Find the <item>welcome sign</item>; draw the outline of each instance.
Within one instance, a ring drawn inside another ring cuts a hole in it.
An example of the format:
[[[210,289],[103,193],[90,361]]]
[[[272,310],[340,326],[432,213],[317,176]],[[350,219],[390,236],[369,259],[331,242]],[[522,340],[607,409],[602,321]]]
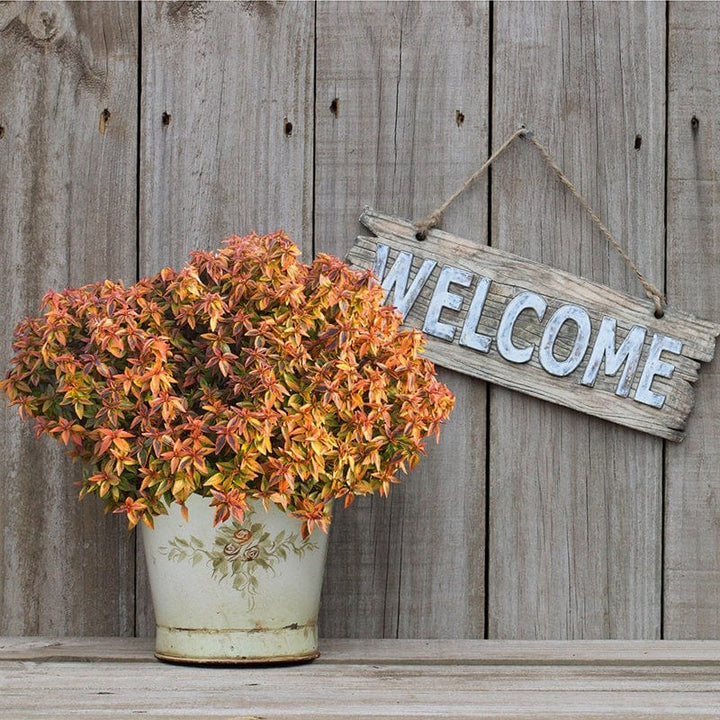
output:
[[[720,326],[668,307],[662,318],[655,318],[653,304],[586,279],[433,229],[422,242],[417,240],[413,223],[366,209],[359,221],[377,237],[358,237],[347,259],[355,267],[373,270],[386,292],[386,300],[399,308],[406,325],[420,329],[427,335],[426,356],[436,364],[673,441],[681,440],[694,400],[694,388],[700,364],[712,360]]]

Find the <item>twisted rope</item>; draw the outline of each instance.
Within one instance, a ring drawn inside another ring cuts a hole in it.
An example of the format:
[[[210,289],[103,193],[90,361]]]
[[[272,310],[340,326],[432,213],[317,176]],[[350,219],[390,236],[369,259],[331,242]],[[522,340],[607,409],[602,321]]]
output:
[[[509,148],[517,138],[522,137],[535,147],[562,184],[566,187],[588,214],[595,225],[637,277],[647,296],[655,305],[655,317],[663,317],[666,300],[662,292],[647,279],[577,188],[564,173],[544,146],[526,128],[522,127],[509,136],[505,141],[485,162],[479,169],[466,179],[464,183],[446,200],[436,209],[423,219],[415,223],[417,240],[424,240],[430,230],[441,224],[443,214],[447,208]]]

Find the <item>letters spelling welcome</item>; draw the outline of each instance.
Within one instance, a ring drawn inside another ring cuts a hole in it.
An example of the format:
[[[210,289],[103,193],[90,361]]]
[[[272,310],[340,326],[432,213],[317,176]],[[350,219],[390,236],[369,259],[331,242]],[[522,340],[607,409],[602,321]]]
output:
[[[541,324],[545,319],[548,303],[540,294],[530,291],[522,291],[510,299],[501,315],[495,338],[477,331],[492,280],[463,269],[447,265],[441,269],[426,312],[422,329],[426,334],[448,342],[455,341],[456,327],[440,320],[441,311],[446,308],[461,313],[464,297],[451,291],[451,284],[470,289],[477,279],[473,297],[464,319],[458,340],[459,345],[481,353],[489,353],[494,339],[498,354],[510,363],[521,364],[529,362],[536,350],[535,344],[520,346],[513,340],[513,331],[520,314],[526,311],[534,313]],[[589,313],[577,304],[562,304],[547,320],[537,349],[539,365],[551,376],[567,377],[576,370],[587,355],[593,329]],[[637,324],[628,332],[620,347],[616,348],[617,321],[614,317],[603,316],[581,380],[582,385],[593,387],[603,364],[605,375],[613,377],[623,368],[614,392],[621,397],[628,397],[638,370],[648,329]],[[406,251],[399,252],[391,268],[386,272],[390,247],[378,242],[373,269],[375,275],[380,278],[387,300],[391,300],[405,319],[437,265],[437,261],[425,258],[408,288],[413,255]],[[662,408],[667,396],[652,390],[654,377],[671,378],[676,366],[660,358],[663,352],[680,355],[683,345],[680,340],[655,332],[632,399],[652,407]],[[562,328],[570,322],[577,327],[570,352],[563,360],[555,356],[556,341]]]

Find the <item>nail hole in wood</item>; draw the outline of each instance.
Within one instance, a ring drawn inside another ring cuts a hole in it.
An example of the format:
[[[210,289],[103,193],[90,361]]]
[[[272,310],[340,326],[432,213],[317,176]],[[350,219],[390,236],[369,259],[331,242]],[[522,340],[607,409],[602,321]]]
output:
[[[293,127],[292,123],[286,118],[284,118],[284,133],[286,137],[290,137],[292,135]]]
[[[111,114],[108,108],[105,108],[101,113],[100,117],[99,126],[99,130],[103,135],[107,128],[111,115]]]
[[[168,126],[170,123],[172,118],[171,114],[167,113],[168,112],[163,112],[162,117],[162,122],[163,126]]]
[[[641,148],[642,142],[642,138],[640,134],[637,134],[635,137],[634,146],[635,150],[639,150]]]
[[[465,118],[464,114],[460,110],[456,110],[456,123],[459,128],[463,125]]]
[[[337,118],[339,117],[340,99],[336,97],[332,101],[330,105],[330,110],[334,117]]]
[[[699,120],[694,114],[691,119],[691,127],[694,132],[698,130],[699,126]]]
[[[5,134],[5,128],[4,126],[0,126],[0,139],[4,138]]]

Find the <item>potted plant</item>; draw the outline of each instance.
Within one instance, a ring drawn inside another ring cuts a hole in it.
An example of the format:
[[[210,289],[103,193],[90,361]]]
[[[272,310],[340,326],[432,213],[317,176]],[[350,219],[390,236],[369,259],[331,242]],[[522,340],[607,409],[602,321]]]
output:
[[[317,655],[316,623],[327,532],[333,500],[349,505],[355,497],[376,492],[386,496],[399,471],[414,467],[423,452],[423,443],[449,415],[455,399],[422,355],[423,339],[419,331],[402,329],[399,313],[383,304],[384,293],[370,273],[354,271],[339,259],[322,254],[311,265],[299,261],[299,251],[283,233],[229,238],[217,252],[195,252],[180,272],[167,268],[128,287],[108,281],[46,294],[42,316],[25,319],[16,326],[12,367],[0,386],[24,418],[33,418],[37,433],[53,436],[85,465],[80,495],[98,495],[109,512],[126,514],[130,528],[142,521],[157,622],[157,655],[163,659],[214,662],[302,659]],[[302,578],[315,583],[313,590],[298,590]],[[201,611],[204,601],[213,599],[220,606]]]

